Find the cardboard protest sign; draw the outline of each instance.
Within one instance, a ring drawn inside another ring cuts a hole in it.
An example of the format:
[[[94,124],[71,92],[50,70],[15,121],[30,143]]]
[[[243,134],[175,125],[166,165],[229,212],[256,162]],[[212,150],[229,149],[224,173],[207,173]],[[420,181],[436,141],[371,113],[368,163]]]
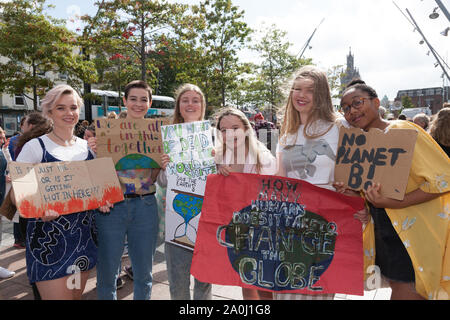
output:
[[[162,135],[164,152],[170,156],[170,162],[166,169],[168,183],[166,197],[166,204],[165,229],[166,241],[193,250],[196,239],[198,222],[202,208],[203,198],[207,176],[212,173],[217,173],[214,158],[212,155],[213,146],[211,132],[211,127],[209,121],[201,121],[197,122],[162,126]]]
[[[358,128],[353,128],[349,129],[343,127],[340,129],[338,149],[336,158],[335,175],[335,181],[342,182],[351,189],[356,190],[366,190],[371,183],[381,183],[381,195],[394,199],[403,200],[408,180],[415,145],[417,138],[417,131],[410,129],[392,129],[385,133],[381,130],[375,129],[365,132]]]
[[[10,170],[17,208],[22,216],[28,218],[36,218],[44,216],[44,212],[48,209],[56,211],[61,215],[95,209],[107,203],[105,202],[115,203],[123,200],[123,194],[115,171],[113,161],[109,158],[100,158],[87,161],[56,162],[33,164],[14,162],[10,162]]]
[[[165,118],[158,119],[140,119],[136,120],[124,119],[96,119],[94,122],[96,126],[97,148],[97,153],[98,157],[111,157],[117,170],[141,169],[150,168],[159,168],[161,164],[162,145],[161,134],[161,125],[169,124],[170,120]]]
[[[208,176],[203,206],[190,274],[200,281],[214,284],[238,286],[284,293],[323,294],[330,293],[363,294],[363,255],[361,223],[352,216],[364,207],[363,198],[346,196],[326,189],[320,188],[301,180],[251,174],[233,173],[229,176],[215,175]]]

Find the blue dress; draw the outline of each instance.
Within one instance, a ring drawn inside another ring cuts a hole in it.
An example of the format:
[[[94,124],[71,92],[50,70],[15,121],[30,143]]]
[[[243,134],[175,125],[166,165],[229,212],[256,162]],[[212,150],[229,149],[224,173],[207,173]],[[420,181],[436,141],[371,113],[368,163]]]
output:
[[[26,236],[26,253],[27,273],[30,283],[57,279],[65,277],[79,271],[86,271],[95,267],[97,260],[97,243],[96,230],[94,218],[94,211],[86,211],[60,216],[57,219],[47,222],[32,218],[28,220]],[[43,157],[41,162],[53,162],[60,161],[48,153],[42,140],[38,138],[40,144],[43,150]],[[94,158],[90,151],[86,160],[90,160]]]

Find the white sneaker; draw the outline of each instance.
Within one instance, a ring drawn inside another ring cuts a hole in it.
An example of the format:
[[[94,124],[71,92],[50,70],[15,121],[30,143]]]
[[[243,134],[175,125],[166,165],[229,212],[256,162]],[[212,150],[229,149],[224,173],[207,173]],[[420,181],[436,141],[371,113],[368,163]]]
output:
[[[0,267],[0,279],[7,279],[13,277],[15,274],[15,272],[9,270],[4,268]]]

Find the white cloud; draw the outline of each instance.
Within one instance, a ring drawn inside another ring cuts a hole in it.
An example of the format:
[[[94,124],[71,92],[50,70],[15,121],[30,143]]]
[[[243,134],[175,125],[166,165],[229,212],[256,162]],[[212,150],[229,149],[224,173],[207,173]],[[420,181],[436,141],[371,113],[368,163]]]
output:
[[[350,46],[355,57],[355,65],[360,71],[362,78],[376,89],[380,95],[388,94],[390,100],[394,98],[398,90],[425,87],[442,86],[441,69],[434,67],[435,57],[425,55],[429,49],[424,45],[419,45],[420,36],[390,0],[367,0],[363,1],[347,0],[323,0],[319,1],[309,0],[296,1],[280,0],[275,2],[263,0],[257,1],[237,0],[233,2],[245,10],[247,23],[257,29],[263,20],[267,24],[275,23],[279,29],[288,31],[288,40],[294,44],[295,54],[299,51],[322,19],[326,19],[318,29],[311,42],[312,49],[305,52],[305,57],[311,57],[316,64],[325,69],[338,65],[344,65]],[[450,49],[450,39],[439,34],[449,24],[442,13],[439,19],[431,21],[428,17],[435,5],[434,1],[419,1],[395,0],[401,9],[408,8],[430,42],[443,57],[447,56]]]

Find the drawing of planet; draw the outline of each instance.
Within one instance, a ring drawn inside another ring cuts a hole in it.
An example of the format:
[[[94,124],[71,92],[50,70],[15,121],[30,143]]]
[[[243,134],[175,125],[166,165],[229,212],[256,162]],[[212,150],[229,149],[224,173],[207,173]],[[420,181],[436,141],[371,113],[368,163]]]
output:
[[[115,166],[116,170],[130,170],[135,169],[156,168],[160,168],[160,167],[156,161],[144,155],[140,154],[129,154],[118,161]]]
[[[173,202],[173,207],[176,213],[177,213],[184,218],[186,224],[193,218],[198,215],[201,211],[203,201],[202,197],[195,197],[191,195],[177,194]]]
[[[332,232],[321,235],[320,231],[317,227],[320,223],[327,225],[328,221],[318,214],[306,210],[301,221],[318,221],[310,227],[304,224],[299,228],[293,228],[282,223],[277,225],[275,218],[266,212],[260,211],[253,211],[252,206],[248,206],[239,211],[239,215],[250,217],[256,214],[256,221],[261,221],[260,214],[268,221],[273,219],[273,224],[260,225],[258,222],[250,226],[245,223],[238,223],[230,222],[225,235],[226,242],[235,244],[233,247],[227,248],[228,256],[230,262],[236,272],[248,279],[252,278],[252,274],[257,268],[261,278],[274,284],[273,290],[294,290],[303,289],[308,286],[312,286],[319,280],[321,275],[328,269],[334,257],[335,246],[337,234]],[[251,263],[242,263],[242,261],[260,261],[256,266]],[[252,284],[258,287],[265,288],[259,281]],[[240,249],[235,250],[236,243]],[[326,248],[327,253],[320,250]]]

